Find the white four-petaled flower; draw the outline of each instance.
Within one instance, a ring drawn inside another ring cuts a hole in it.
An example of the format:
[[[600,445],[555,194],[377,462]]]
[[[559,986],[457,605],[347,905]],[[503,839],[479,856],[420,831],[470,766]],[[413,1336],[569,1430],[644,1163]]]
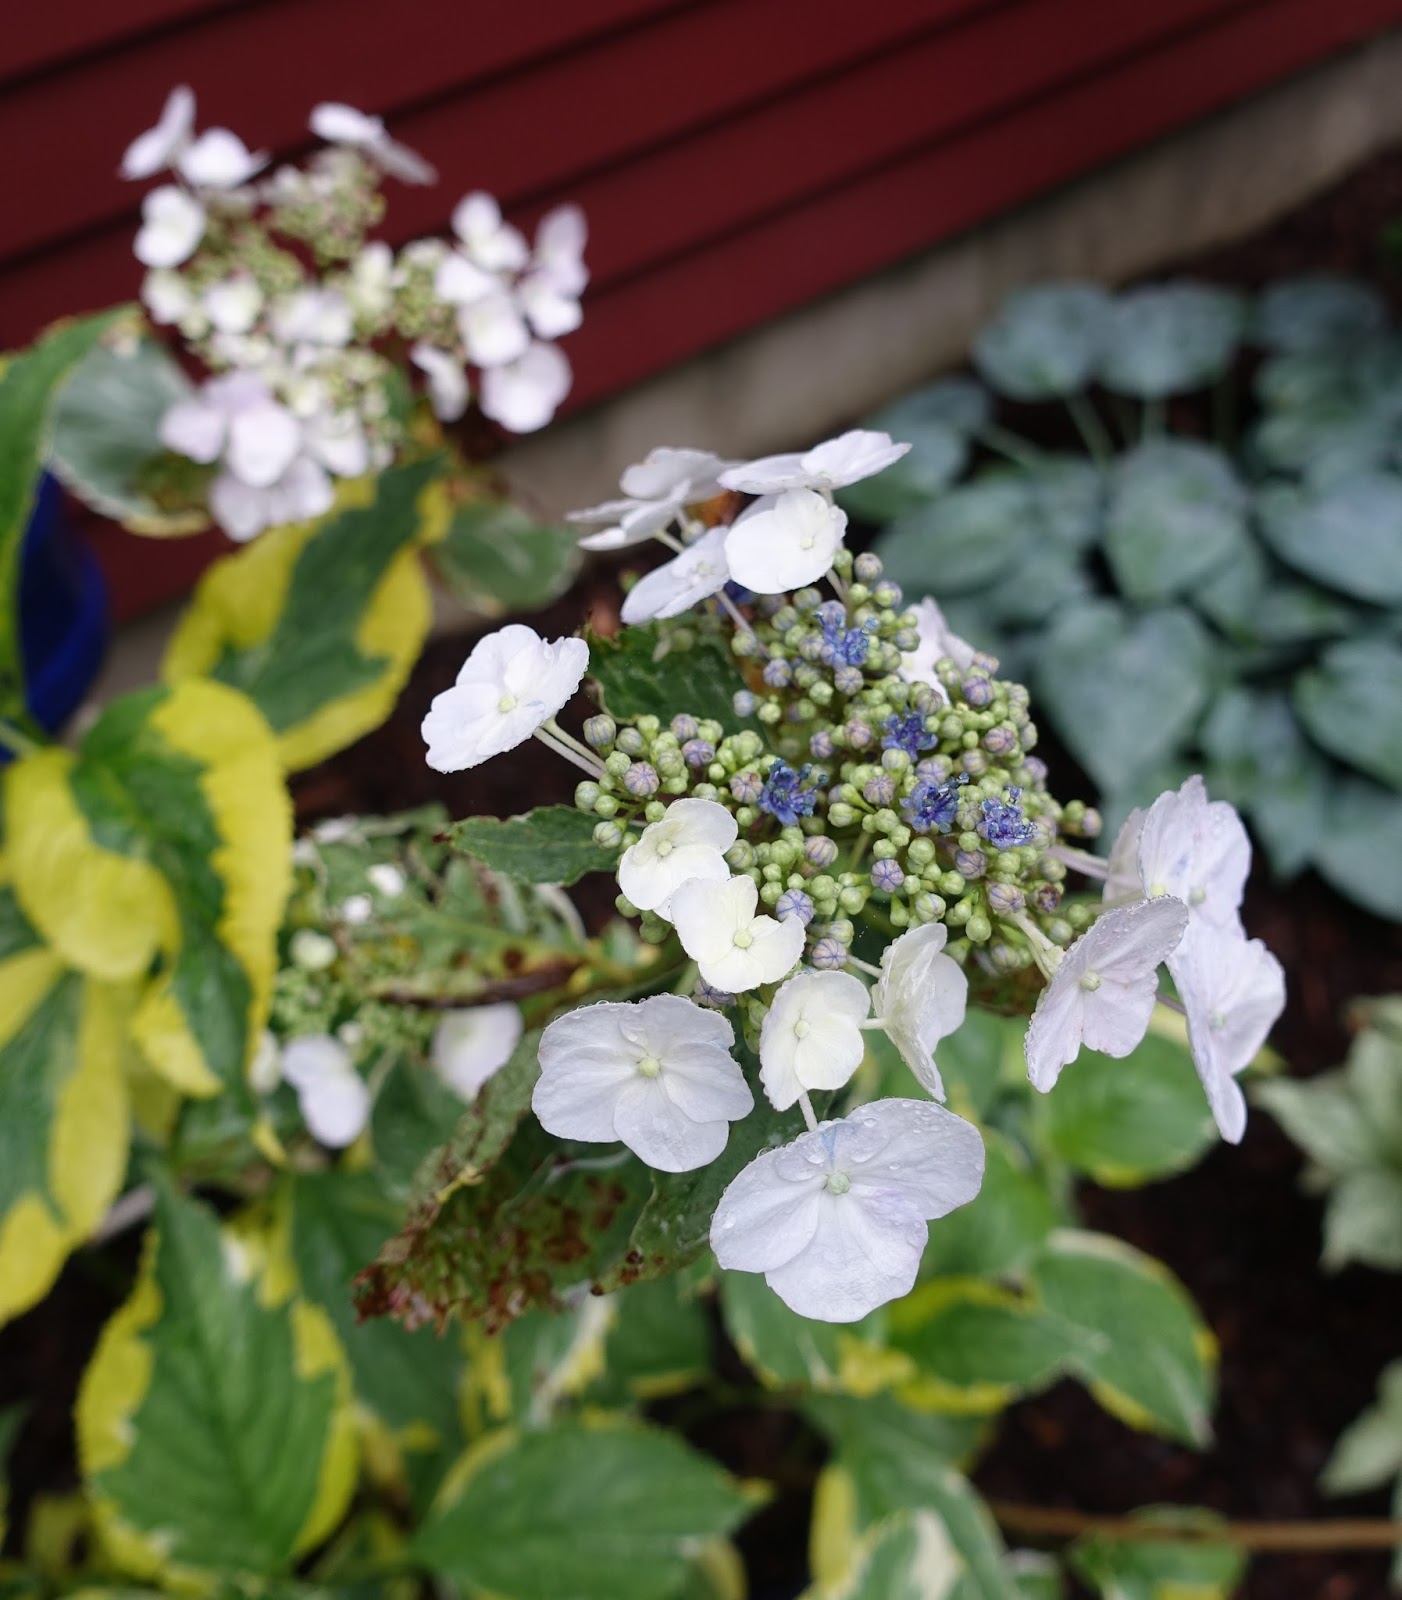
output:
[[[658,446],[641,462],[626,468],[620,480],[623,498],[568,513],[568,520],[579,523],[609,523],[607,527],[579,539],[582,547],[591,550],[614,550],[637,544],[666,530],[679,517],[687,504],[709,499],[721,491],[717,476],[727,464],[709,451]]]
[[[164,185],[148,192],[142,200],[142,224],[134,243],[134,254],[143,265],[153,268],[177,267],[192,255],[203,237],[206,217],[203,205],[184,190],[172,185]]]
[[[342,1042],[328,1034],[297,1037],[284,1044],[281,1060],[282,1077],[296,1090],[300,1112],[309,1131],[318,1142],[330,1148],[343,1148],[354,1142],[368,1122],[371,1100],[367,1086],[355,1071],[350,1053]]]
[[[139,135],[128,147],[121,161],[120,175],[127,180],[142,180],[170,167],[189,142],[194,127],[195,99],[190,87],[182,85],[173,89],[167,98],[156,126]]]
[[[716,802],[697,798],[683,798],[673,801],[662,818],[644,828],[639,840],[622,855],[617,873],[620,890],[637,909],[654,911],[666,919],[674,891],[689,879],[726,882],[731,874],[723,855],[735,842],[739,828],[732,813]]]
[[[626,595],[621,610],[622,620],[630,625],[677,616],[722,589],[732,576],[727,563],[727,537],[732,530],[720,525],[710,530],[672,559],[645,575]]]
[[[1194,774],[1178,790],[1161,794],[1143,816],[1138,829],[1137,857],[1143,892],[1149,896],[1172,895],[1184,901],[1194,924],[1202,921],[1218,927],[1239,928],[1239,909],[1251,860],[1251,845],[1239,815],[1229,803],[1209,801],[1202,777]]]
[[[436,181],[436,172],[432,165],[412,150],[390,137],[381,118],[364,113],[346,104],[331,102],[315,106],[309,120],[310,129],[323,140],[357,149],[388,174],[411,184],[430,184]]]
[[[427,763],[436,770],[446,772],[465,770],[523,742],[566,703],[576,690],[588,666],[588,647],[581,639],[567,638],[547,642],[526,625],[511,624],[478,640],[452,687],[435,697],[421,727],[428,748]]]
[[[912,447],[907,443],[896,443],[884,432],[855,429],[804,452],[773,455],[735,466],[722,474],[721,483],[734,490],[761,495],[781,494],[790,490],[805,489],[827,493],[877,474],[906,454]]]
[[[537,431],[550,421],[568,393],[572,382],[572,372],[567,357],[553,344],[534,342],[516,360],[483,371],[481,382],[480,403],[483,413],[509,431],[520,434]]]
[[[723,1269],[763,1273],[770,1287],[797,1314],[825,1322],[852,1322],[908,1292],[914,1284],[928,1235],[927,1223],[974,1199],[982,1183],[984,1148],[977,1129],[942,1107],[926,1102],[888,1098],[862,1107],[844,1120],[827,1123],[778,1150],[767,1151],[742,1170],[721,1197],[711,1225],[711,1247]]]
[[[1157,994],[1157,970],[1182,940],[1188,919],[1187,906],[1173,896],[1161,896],[1106,911],[1063,954],[1051,980],[1039,998],[1026,1034],[1028,1076],[1035,1088],[1046,1093],[1084,1045],[1114,1057],[1125,1057],[1140,1043],[1146,1033]]]
[[[446,1012],[437,1023],[430,1044],[430,1059],[437,1074],[461,1099],[470,1104],[481,1089],[510,1059],[522,1036],[524,1024],[519,1007],[510,1001],[485,1006],[461,1008]]]
[[[805,941],[805,926],[796,916],[780,920],[756,912],[759,889],[749,876],[737,875],[722,885],[706,879],[688,880],[671,894],[670,916],[686,953],[697,963],[702,980],[716,989],[734,995],[783,978],[799,960]]]
[[[662,994],[637,1003],[606,1002],[581,1007],[547,1026],[538,1052],[541,1070],[531,1104],[545,1129],[561,1138],[594,1142],[622,1141],[649,1165],[662,1171],[683,1172],[708,1164],[724,1150],[731,1122],[747,1115],[754,1105],[752,1093],[730,1052],[735,1036],[728,1020],[679,996]]]
[[[940,608],[933,598],[926,596],[915,608],[919,641],[916,650],[902,654],[900,672],[907,681],[928,683],[948,703],[948,694],[936,675],[936,666],[941,659],[948,658],[962,671],[968,671],[975,653],[974,648],[950,629]]]
[[[726,561],[735,580],[758,594],[776,594],[816,582],[827,572],[843,540],[847,522],[846,513],[813,489],[793,488],[758,500],[730,526],[724,543]]]
[[[929,923],[906,932],[886,947],[881,959],[881,975],[873,994],[873,1005],[885,1031],[922,1086],[941,1102],[945,1097],[942,1080],[933,1058],[937,1042],[961,1026],[966,1014],[968,983],[962,967],[945,952],[948,931],[944,923]]]
[[[761,1084],[774,1107],[783,1111],[797,1102],[801,1094],[816,1090],[834,1090],[846,1085],[861,1063],[866,1048],[861,1026],[868,1016],[871,1001],[865,985],[852,975],[836,971],[801,972],[780,986],[762,1022],[760,1040]]]

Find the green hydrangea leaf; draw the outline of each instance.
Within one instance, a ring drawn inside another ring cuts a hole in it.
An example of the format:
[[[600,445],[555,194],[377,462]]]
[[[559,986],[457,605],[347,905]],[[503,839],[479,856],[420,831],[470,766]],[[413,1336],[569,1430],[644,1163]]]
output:
[[[1214,1387],[1215,1344],[1183,1287],[1160,1263],[1109,1236],[1068,1230],[1053,1235],[1032,1269],[1032,1283],[1043,1315],[1059,1330],[1068,1347],[1067,1362],[1105,1408],[1133,1426],[1152,1430],[1202,1448],[1211,1439],[1210,1418]]]
[[[1038,661],[1038,685],[1042,704],[1065,743],[1101,789],[1111,793],[1123,787],[1128,776],[1138,774],[1168,759],[1190,735],[1209,699],[1217,675],[1214,653],[1206,632],[1191,612],[1173,607],[1132,616],[1110,600],[1077,606],[1054,621],[1044,639]]]
[[[1189,1053],[1181,1043],[1150,1033],[1127,1059],[1115,1059],[1087,1049],[1063,1072],[1055,1093],[1044,1101],[1047,1132],[1052,1148],[1075,1169],[1106,1187],[1132,1187],[1187,1169],[1216,1141],[1215,1126]]]
[[[1139,606],[1154,606],[1184,593],[1229,560],[1246,539],[1246,492],[1227,456],[1210,446],[1187,440],[1158,440],[1142,444],[1120,458],[1115,466],[1104,537],[1106,554],[1121,590]]]
[[[993,321],[982,330],[973,344],[973,358],[981,376],[998,391],[1017,401],[1030,402],[1071,396],[1086,388],[1103,353],[1111,298],[1103,289],[1089,283],[1047,283],[1019,290],[1004,301]]]
[[[639,1281],[620,1291],[612,1300],[614,1319],[608,1333],[605,1353],[606,1375],[601,1391],[602,1400],[647,1400],[676,1392],[704,1381],[711,1368],[711,1327],[705,1306],[695,1293],[687,1292],[681,1274],[661,1279]]]
[[[985,1172],[982,1186],[975,1199],[932,1226],[921,1268],[921,1277],[972,1275],[994,1277],[1015,1274],[1032,1258],[1060,1218],[1045,1181],[1013,1142],[993,1129],[985,1129]]]
[[[1339,1437],[1321,1475],[1320,1485],[1328,1494],[1353,1494],[1381,1487],[1402,1472],[1402,1361],[1393,1361],[1379,1376],[1377,1402],[1358,1416]]]
[[[1231,291],[1186,280],[1132,290],[1117,296],[1110,307],[1099,368],[1099,379],[1113,391],[1150,401],[1205,387],[1220,377],[1233,359],[1245,324],[1246,306],[1241,296]]]
[[[1331,773],[1327,825],[1315,829],[1312,861],[1324,878],[1334,887],[1374,914],[1392,920],[1402,919],[1402,796],[1392,789],[1337,773]]]
[[[1402,789],[1402,646],[1378,638],[1343,640],[1327,648],[1314,667],[1296,677],[1293,692],[1294,706],[1307,731],[1321,747],[1359,771],[1395,789]]]
[[[162,537],[199,532],[210,524],[199,493],[194,504],[173,510],[161,502],[170,497],[155,485],[163,457],[175,463],[169,488],[174,490],[183,471],[194,489],[199,482],[187,463],[169,457],[158,431],[166,410],[193,395],[194,387],[164,344],[144,332],[96,344],[76,366],[59,393],[53,414],[52,465],[59,478],[89,506],[135,533]]]
[[[790,1310],[758,1273],[724,1272],[720,1280],[720,1302],[725,1329],[748,1365],[768,1384],[779,1387],[798,1385],[818,1392],[844,1389],[852,1376],[859,1386],[872,1369],[871,1357],[879,1354],[885,1317],[880,1310],[852,1325],[813,1321]]]
[[[1402,1172],[1378,1165],[1344,1173],[1330,1189],[1326,1206],[1321,1262],[1327,1269],[1336,1270],[1353,1261],[1384,1271],[1402,1271]]]
[[[721,635],[704,631],[678,644],[673,623],[668,631],[656,623],[624,628],[613,638],[586,633],[590,654],[589,676],[595,681],[603,709],[623,721],[646,715],[656,715],[664,725],[680,712],[720,722],[729,732],[752,724],[734,714],[733,697],[746,684]]]
[[[1402,603],[1402,477],[1392,473],[1372,472],[1353,475],[1314,489],[1273,486],[1257,495],[1258,521],[1267,541],[1284,562],[1327,587],[1369,603],[1392,606]]]
[[[1225,1542],[1213,1543],[1210,1538],[1145,1540],[1113,1539],[1092,1535],[1077,1540],[1068,1551],[1069,1564],[1084,1582],[1105,1600],[1211,1600],[1227,1600],[1237,1592],[1248,1562],[1245,1550]],[[1217,1520],[1212,1514],[1185,1507],[1166,1507],[1138,1513],[1147,1527],[1184,1527],[1208,1533]]]
[[[523,883],[571,885],[590,872],[616,870],[618,849],[605,849],[593,842],[597,817],[568,806],[539,807],[521,817],[502,820],[492,817],[472,817],[453,824],[446,830],[456,846],[494,870]]]
[[[417,1561],[457,1581],[508,1600],[538,1600],[567,1593],[575,1600],[657,1600],[674,1592],[686,1578],[689,1555],[700,1541],[729,1533],[750,1509],[746,1495],[715,1465],[671,1434],[632,1427],[592,1427],[564,1423],[538,1432],[489,1434],[461,1460],[409,1550]]]
[[[575,532],[543,524],[509,501],[478,500],[456,507],[442,539],[433,545],[430,559],[450,590],[468,606],[521,614],[542,608],[568,588],[581,563]]]
[[[134,1294],[107,1324],[83,1380],[77,1407],[78,1454],[103,1541],[121,1568],[144,1578],[199,1573],[282,1574],[339,1521],[353,1490],[356,1464],[346,1363],[326,1315],[294,1295],[292,1276],[265,1240],[223,1229],[207,1207],[182,1197],[158,1180],[155,1225]]]
[[[337,506],[320,520],[269,529],[247,548],[216,563],[204,576],[169,645],[161,670],[168,683],[208,676],[240,690],[252,699],[277,735],[282,764],[291,771],[313,765],[377,726],[388,714],[422,647],[430,622],[430,601],[417,546],[430,533],[439,462],[433,457],[339,486]]]

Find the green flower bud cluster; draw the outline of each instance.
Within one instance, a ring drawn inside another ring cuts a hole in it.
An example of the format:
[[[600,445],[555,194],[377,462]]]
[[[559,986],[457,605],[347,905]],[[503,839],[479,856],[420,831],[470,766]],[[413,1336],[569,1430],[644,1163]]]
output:
[[[735,695],[735,719],[752,723],[738,733],[680,710],[671,720],[591,718],[588,740],[603,759],[604,774],[577,787],[576,805],[600,818],[598,843],[625,849],[681,795],[716,801],[734,814],[740,835],[726,858],[732,870],[755,879],[763,906],[807,922],[809,961],[837,966],[864,924],[886,937],[922,923],[942,922],[951,930],[950,952],[1003,976],[1033,966],[1028,926],[1063,945],[1088,923],[1088,914],[1061,904],[1065,867],[1054,850],[1061,834],[1095,835],[1100,819],[1078,801],[1064,807],[1048,792],[1025,687],[997,676],[997,661],[983,654],[912,662],[921,645],[919,618],[868,553],[854,563],[844,550],[834,564],[835,601],[814,588],[750,601],[742,629],[714,603],[684,619],[689,632],[728,627],[746,686]],[[661,942],[667,926],[646,916],[642,937]],[[682,647],[663,623],[669,650]]]
[[[318,152],[301,172],[294,168],[283,168],[272,181],[272,226],[280,233],[308,245],[320,266],[350,260],[359,252],[368,233],[383,219],[385,204],[380,188],[381,176],[372,165],[350,148],[336,147]]]

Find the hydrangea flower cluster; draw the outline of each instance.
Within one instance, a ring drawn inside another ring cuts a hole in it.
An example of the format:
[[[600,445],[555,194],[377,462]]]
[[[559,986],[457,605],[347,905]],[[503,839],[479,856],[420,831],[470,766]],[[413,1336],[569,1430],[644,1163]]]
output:
[[[389,136],[381,120],[337,103],[315,106],[309,126],[327,144],[303,165],[276,168],[226,128],[195,131],[195,96],[183,85],[172,92],[157,124],[128,147],[119,170],[131,181],[170,175],[145,195],[134,254],[148,269],[141,294],[154,323],[173,326],[211,374],[194,397],[170,408],[160,426],[164,445],[213,471],[210,511],[232,538],[248,539],[269,526],[322,514],[332,506],[334,480],[387,467],[404,438],[404,417],[396,399],[406,377],[419,379],[437,418],[448,423],[463,417],[474,392],[468,368],[476,368],[476,402],[487,416],[515,434],[535,431],[550,421],[573,381],[567,359],[553,341],[580,325],[585,223],[578,207],[560,206],[542,219],[532,243],[505,220],[491,195],[471,192],[452,211],[452,240],[421,238],[396,250],[369,235],[384,215],[383,178],[430,184],[437,177],[430,164]]]
[[[852,432],[805,453],[737,465],[694,450],[660,450],[623,475],[623,498],[578,514],[595,549],[659,540],[674,553],[629,590],[624,621],[657,623],[660,648],[723,635],[744,677],[727,724],[678,708],[672,718],[589,716],[578,740],[554,720],[588,671],[580,641],[546,642],[518,624],[478,643],[456,687],[437,697],[424,725],[432,765],[456,770],[535,733],[588,774],[574,795],[599,847],[617,852],[618,906],[653,944],[675,941],[692,963],[692,993],[583,1006],[551,1022],[542,1040],[535,1110],[547,1130],[570,1140],[621,1142],[659,1171],[688,1171],[714,1161],[760,1091],[778,1111],[798,1105],[810,1131],[752,1161],[723,1193],[710,1238],[722,1267],[760,1272],[794,1310],[823,1320],[855,1320],[914,1284],[929,1222],[975,1197],[984,1159],[978,1130],[944,1108],[937,1049],[963,1022],[971,993],[1028,1009],[1028,1077],[1044,1093],[1084,1045],[1122,1058],[1143,1039],[1158,999],[1186,1012],[1194,1058],[1223,1136],[1240,1140],[1246,1109],[1236,1082],[1285,1004],[1281,967],[1238,920],[1250,849],[1238,816],[1194,779],[1128,821],[1107,861],[1072,843],[1100,833],[1097,813],[1049,793],[1025,688],[997,676],[997,662],[951,633],[933,599],[910,607],[874,556],[850,554],[832,490],[881,470],[906,449],[882,434]],[[932,1100],[883,1099],[832,1117],[863,1059],[868,1031],[883,1031]],[[757,497],[733,520],[708,526],[696,503],[727,489]],[[1106,881],[1103,899],[1067,893],[1070,871]],[[732,1052],[740,1034],[759,1067],[750,1084]],[[1178,995],[1158,993],[1164,963]],[[534,685],[528,715],[517,682]]]

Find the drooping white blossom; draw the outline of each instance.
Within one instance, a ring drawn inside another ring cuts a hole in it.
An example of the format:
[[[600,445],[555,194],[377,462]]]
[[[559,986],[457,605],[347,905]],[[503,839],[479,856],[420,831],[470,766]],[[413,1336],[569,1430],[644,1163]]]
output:
[[[350,344],[353,334],[353,317],[351,307],[345,296],[336,289],[321,287],[310,287],[298,290],[277,302],[271,312],[272,329],[277,339],[285,345],[306,344],[338,349]]]
[[[1144,892],[1139,862],[1139,848],[1146,812],[1145,808],[1135,808],[1127,816],[1113,844],[1107,862],[1103,898],[1106,903],[1118,903],[1141,896]]]
[[[1228,802],[1209,801],[1202,777],[1194,774],[1176,791],[1162,793],[1144,815],[1138,846],[1139,872],[1146,896],[1172,895],[1184,901],[1195,924],[1200,921],[1227,928],[1239,928],[1239,910],[1251,860],[1251,846],[1240,816]]]
[[[482,372],[480,403],[483,413],[509,431],[520,434],[537,431],[549,422],[569,392],[572,380],[571,368],[565,355],[553,344],[534,342],[518,359]]]
[[[734,815],[716,802],[697,798],[680,798],[672,802],[661,819],[645,827],[637,842],[623,853],[617,873],[620,890],[635,907],[669,917],[672,893],[692,878],[722,884],[732,876],[723,855],[735,842],[739,831]]]
[[[180,265],[194,253],[204,234],[206,215],[202,204],[184,190],[173,185],[163,185],[147,193],[142,200],[142,223],[132,247],[138,261],[150,268],[168,268]]]
[[[437,1074],[461,1099],[470,1104],[486,1082],[500,1070],[511,1057],[522,1036],[524,1025],[519,1007],[510,1001],[482,1006],[456,1009],[444,1013],[435,1027],[430,1044],[430,1059]]]
[[[524,624],[509,624],[477,641],[452,687],[436,696],[421,726],[428,748],[427,763],[438,772],[465,770],[521,743],[557,712],[576,691],[588,665],[588,648],[582,639],[570,638],[546,641]]]
[[[1106,911],[1063,954],[1052,978],[1039,998],[1025,1037],[1029,1081],[1044,1093],[1054,1085],[1063,1066],[1073,1061],[1083,1045],[1114,1057],[1125,1057],[1143,1040],[1156,999],[1157,970],[1182,940],[1188,919],[1187,906],[1173,896],[1161,896]]]
[[[146,274],[142,284],[141,297],[153,322],[159,325],[167,325],[181,322],[198,304],[195,294],[182,276],[171,269],[155,269]]]
[[[760,1041],[761,1082],[774,1108],[783,1110],[795,1104],[803,1092],[843,1088],[864,1059],[865,1043],[861,1027],[871,1010],[867,988],[857,977],[838,971],[802,972],[786,981],[776,993],[762,1023]]]
[[[421,340],[410,347],[410,360],[426,375],[430,402],[436,417],[443,421],[456,421],[465,413],[470,396],[470,389],[462,363],[453,355]]]
[[[192,187],[224,191],[237,188],[267,165],[267,153],[251,153],[237,135],[224,128],[207,129],[181,151],[176,162],[177,170]]]
[[[381,118],[364,113],[344,103],[328,102],[314,107],[309,120],[311,131],[329,143],[340,144],[359,150],[386,173],[408,183],[424,185],[435,182],[437,175],[432,165],[411,149],[390,137]]]
[[[724,549],[733,579],[758,594],[776,594],[817,582],[826,573],[843,541],[847,523],[846,513],[812,489],[792,488],[756,501],[727,530]]]
[[[189,86],[180,85],[171,91],[164,105],[157,124],[134,139],[124,153],[120,167],[120,175],[127,180],[142,180],[170,167],[187,145],[193,131],[195,114],[195,98]]]
[[[799,960],[805,941],[805,926],[796,916],[779,920],[757,912],[758,888],[749,876],[737,875],[722,885],[706,879],[688,880],[671,893],[670,915],[685,952],[697,963],[701,978],[715,989],[735,995],[783,978]]]
[[[453,209],[451,225],[465,255],[478,266],[492,273],[521,271],[528,264],[530,251],[525,239],[518,229],[504,221],[497,200],[488,193],[478,191],[466,195]]]
[[[532,273],[546,273],[561,293],[578,296],[588,284],[588,273],[583,260],[584,247],[587,241],[587,224],[582,208],[573,204],[563,204],[547,212],[537,225],[530,265]]]
[[[720,492],[718,476],[727,463],[709,451],[657,446],[644,461],[626,468],[619,483],[624,497],[568,513],[568,521],[579,523],[609,523],[604,529],[580,538],[580,546],[590,550],[614,550],[640,543],[666,530],[689,504],[708,499]]]
[[[621,610],[622,620],[630,625],[677,616],[722,589],[732,575],[727,560],[727,528],[719,526],[709,530],[670,561],[647,573],[626,595]]]
[[[965,1021],[968,981],[960,965],[944,951],[949,931],[944,923],[928,923],[906,932],[885,948],[881,960],[881,973],[872,996],[875,1012],[887,1034],[922,1086],[938,1100],[945,1100],[942,1079],[933,1058],[939,1040],[955,1031]]]
[[[932,686],[947,703],[949,695],[937,677],[936,668],[940,659],[949,658],[962,671],[968,671],[975,653],[974,647],[950,629],[940,608],[933,598],[926,596],[915,608],[919,638],[918,648],[901,656],[900,674],[909,682],[922,682]]]
[[[320,1034],[291,1039],[283,1046],[281,1062],[282,1075],[296,1091],[302,1118],[316,1141],[330,1148],[343,1148],[354,1142],[368,1122],[371,1100],[368,1087],[355,1071],[350,1053],[343,1043],[330,1035]]]
[[[532,1107],[545,1129],[561,1138],[593,1142],[623,1142],[650,1166],[667,1172],[687,1171],[710,1163],[725,1149],[730,1123],[750,1113],[754,1097],[731,1053],[734,1032],[727,1019],[677,995],[662,994],[636,1003],[605,1002],[581,1007],[550,1024],[542,1035],[539,1053],[541,1075],[533,1092]]]
[[[827,441],[806,452],[775,455],[736,465],[721,476],[725,487],[759,495],[776,495],[793,490],[805,489],[828,493],[879,473],[907,453],[911,447],[908,443],[896,443],[884,432],[857,429]]]
[[[1186,1013],[1191,1052],[1217,1126],[1225,1140],[1239,1144],[1246,1128],[1246,1101],[1235,1079],[1255,1057],[1285,1006],[1285,980],[1281,964],[1259,939],[1249,940],[1236,928],[1191,922],[1183,940],[1167,961]]]
[[[201,303],[213,327],[223,333],[239,335],[246,334],[255,326],[263,306],[262,291],[250,276],[233,276],[212,285],[203,292]]]
[[[861,1107],[848,1118],[823,1124],[783,1148],[762,1153],[732,1181],[721,1197],[711,1224],[711,1244],[719,1265],[728,1270],[762,1272],[771,1287],[795,1313],[823,1322],[852,1322],[908,1292],[915,1282],[928,1234],[927,1224],[975,1198],[982,1184],[984,1148],[977,1129],[940,1106],[924,1101],[886,1099]]]
[[[311,520],[326,514],[334,505],[334,493],[329,476],[318,463],[306,455],[298,456],[278,479],[266,486],[251,485],[228,471],[220,473],[209,489],[210,512],[224,531],[236,541],[247,541],[267,528]]]
[[[378,862],[367,867],[366,876],[372,888],[385,899],[396,899],[404,892],[406,885],[405,875],[399,867],[389,862]]]

